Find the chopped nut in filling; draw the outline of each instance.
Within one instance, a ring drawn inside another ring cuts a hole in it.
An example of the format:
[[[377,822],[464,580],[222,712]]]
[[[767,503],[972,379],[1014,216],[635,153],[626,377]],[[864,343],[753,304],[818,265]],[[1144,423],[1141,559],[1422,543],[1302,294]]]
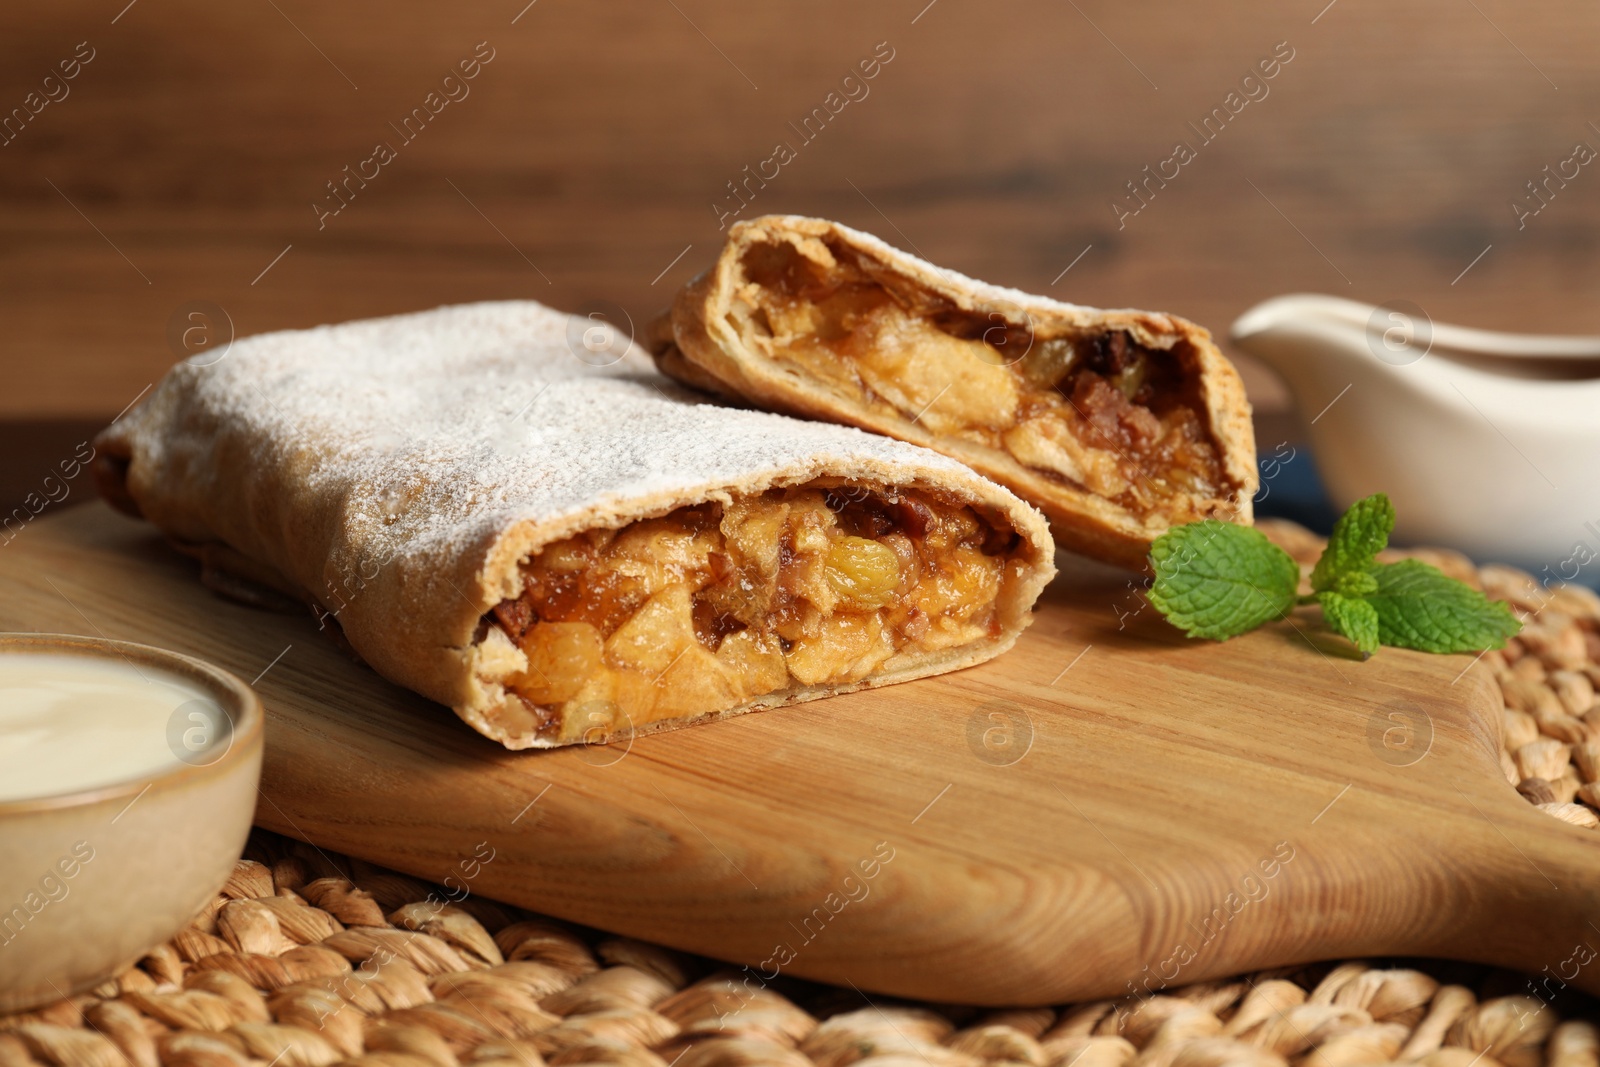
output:
[[[1229,492],[1199,401],[1181,373],[1181,361],[1194,357],[1184,342],[1165,352],[1148,349],[1124,331],[1078,330],[1053,334],[938,303],[940,298],[870,273],[847,247],[829,243],[835,263],[828,267],[785,244],[756,246],[743,259],[745,281],[734,309],[749,339],[770,359],[796,365],[835,393],[891,416],[912,419],[933,433],[1001,451],[1038,474],[1084,488],[1142,516],[1161,510],[1175,523],[1205,515],[1203,504]]]
[[[991,638],[1002,630],[996,607],[1004,589],[1023,576],[1022,542],[1004,523],[924,492],[866,488],[818,483],[689,507],[613,530],[593,530],[550,545],[521,565],[524,592],[496,606],[489,620],[526,655],[526,668],[502,681],[532,712],[541,735],[566,741],[592,739],[659,720],[693,718],[739,706],[762,696],[814,686],[853,683],[918,656]]]

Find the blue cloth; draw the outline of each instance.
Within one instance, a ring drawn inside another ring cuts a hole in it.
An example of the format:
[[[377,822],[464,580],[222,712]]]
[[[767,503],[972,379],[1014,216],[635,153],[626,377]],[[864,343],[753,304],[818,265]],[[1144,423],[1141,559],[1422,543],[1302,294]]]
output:
[[[1271,446],[1262,444],[1258,465],[1260,472],[1260,487],[1255,497],[1256,516],[1289,519],[1325,537],[1330,533],[1339,513],[1329,499],[1308,446],[1301,442],[1283,442]]]

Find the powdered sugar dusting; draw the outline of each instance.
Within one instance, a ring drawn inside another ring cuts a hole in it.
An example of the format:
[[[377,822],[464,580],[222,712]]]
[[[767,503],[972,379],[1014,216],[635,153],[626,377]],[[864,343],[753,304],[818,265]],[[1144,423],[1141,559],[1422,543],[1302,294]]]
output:
[[[298,483],[319,499],[342,498],[343,529],[329,561],[337,568],[347,551],[364,558],[447,554],[485,544],[514,521],[561,519],[608,499],[636,499],[698,487],[730,485],[764,472],[863,458],[968,473],[959,464],[922,448],[849,428],[720,406],[658,374],[637,346],[610,366],[590,365],[567,342],[590,324],[532,302],[488,302],[304,330],[259,335],[235,342],[225,359],[208,366],[179,365],[129,422],[173,416],[160,394],[179,392],[186,428],[213,427],[221,446],[248,449],[255,468],[294,469]],[[196,440],[151,426],[140,436],[152,467],[171,472],[186,465],[163,449],[195,449]]]

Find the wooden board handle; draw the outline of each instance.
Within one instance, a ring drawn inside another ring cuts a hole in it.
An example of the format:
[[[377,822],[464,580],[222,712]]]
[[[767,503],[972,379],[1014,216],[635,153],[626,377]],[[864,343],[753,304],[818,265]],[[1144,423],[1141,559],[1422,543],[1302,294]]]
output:
[[[1535,808],[1507,790],[1509,797],[1467,798],[1479,815],[1475,832],[1469,830],[1454,844],[1471,862],[1476,888],[1471,898],[1482,903],[1456,933],[1471,942],[1453,945],[1444,955],[1491,960],[1529,975],[1527,994],[1546,1001],[1568,984],[1589,994],[1600,994],[1600,845],[1594,831],[1567,824]]]

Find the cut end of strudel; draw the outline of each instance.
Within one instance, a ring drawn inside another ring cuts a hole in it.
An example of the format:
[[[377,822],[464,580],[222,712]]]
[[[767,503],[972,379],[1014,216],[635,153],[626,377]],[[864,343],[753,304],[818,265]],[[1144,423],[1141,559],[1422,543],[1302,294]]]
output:
[[[239,340],[216,362],[179,364],[141,405],[101,434],[97,477],[108,500],[151,521],[213,571],[303,597],[378,673],[448,706],[477,730],[511,748],[547,747],[611,739],[950,671],[993,658],[1013,644],[1052,571],[1052,541],[1042,517],[1011,493],[937,453],[852,429],[717,405],[657,374],[644,353],[621,337],[595,346],[592,325],[527,301],[479,304]]]
[[[853,425],[941,451],[1010,488],[1046,512],[1061,546],[1124,565],[1142,566],[1151,541],[1170,526],[1212,517],[1247,524],[1257,482],[1251,411],[1236,371],[1201,327],[1165,313],[1080,307],[989,285],[940,268],[837,223],[804,217],[771,216],[735,224],[715,266],[680,293],[652,348],[662,370],[684,381],[773,410]]]

